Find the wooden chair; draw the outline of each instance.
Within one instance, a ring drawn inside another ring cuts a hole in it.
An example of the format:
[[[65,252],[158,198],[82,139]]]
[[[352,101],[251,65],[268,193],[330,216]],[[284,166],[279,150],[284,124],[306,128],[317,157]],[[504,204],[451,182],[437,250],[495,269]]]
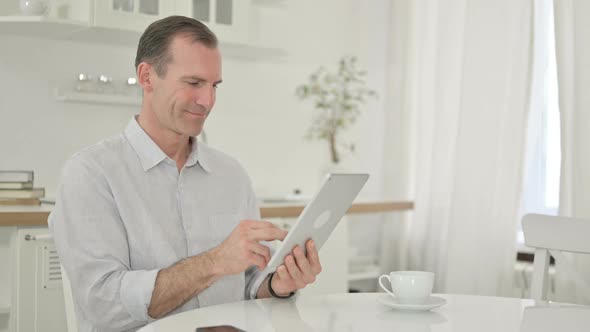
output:
[[[525,240],[527,246],[535,249],[532,283],[531,288],[531,298],[535,300],[546,300],[548,277],[549,262],[552,255],[556,261],[563,262],[569,273],[575,282],[586,291],[590,288],[587,283],[569,264],[569,260],[564,256],[562,252],[582,253],[590,254],[590,220],[535,214],[528,214],[523,217],[522,222]]]

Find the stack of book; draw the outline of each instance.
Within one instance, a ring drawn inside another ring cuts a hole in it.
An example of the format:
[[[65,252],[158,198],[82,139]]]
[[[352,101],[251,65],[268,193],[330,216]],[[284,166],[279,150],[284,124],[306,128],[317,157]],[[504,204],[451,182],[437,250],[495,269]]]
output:
[[[34,172],[27,170],[0,170],[0,205],[40,205],[41,203],[40,199],[45,196],[45,188],[34,188]]]

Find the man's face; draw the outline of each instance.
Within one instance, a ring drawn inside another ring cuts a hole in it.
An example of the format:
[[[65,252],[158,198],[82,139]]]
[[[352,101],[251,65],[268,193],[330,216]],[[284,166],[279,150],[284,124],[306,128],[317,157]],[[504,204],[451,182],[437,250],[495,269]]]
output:
[[[202,130],[205,121],[215,103],[217,86],[221,81],[221,57],[218,48],[209,48],[184,36],[176,36],[168,47],[172,60],[167,66],[166,73],[162,78],[154,74],[152,82],[153,89],[151,98],[153,110],[162,129],[167,129],[181,135],[190,136],[198,136]]]

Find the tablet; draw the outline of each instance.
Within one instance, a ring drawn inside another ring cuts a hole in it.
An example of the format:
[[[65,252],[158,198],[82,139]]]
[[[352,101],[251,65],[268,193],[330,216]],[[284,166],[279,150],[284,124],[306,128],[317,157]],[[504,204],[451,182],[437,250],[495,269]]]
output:
[[[277,267],[283,264],[285,257],[290,254],[295,246],[298,245],[305,251],[305,244],[309,239],[313,239],[318,250],[321,248],[351,205],[358,194],[366,182],[369,176],[368,174],[328,174],[321,188],[315,195],[311,201],[304,209],[296,222],[290,230],[271,258],[265,270],[268,273],[275,271]]]

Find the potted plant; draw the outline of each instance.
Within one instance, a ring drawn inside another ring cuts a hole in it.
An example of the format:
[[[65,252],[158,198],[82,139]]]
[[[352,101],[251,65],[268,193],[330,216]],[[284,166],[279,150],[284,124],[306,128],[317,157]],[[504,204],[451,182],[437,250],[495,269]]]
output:
[[[306,138],[324,140],[328,141],[331,163],[338,164],[341,160],[341,150],[354,152],[355,144],[343,142],[340,133],[354,124],[361,111],[361,106],[367,102],[369,98],[374,98],[378,96],[374,90],[367,88],[365,80],[366,72],[357,68],[357,58],[353,56],[344,56],[339,61],[335,71],[330,71],[322,66],[309,76],[308,83],[296,87],[296,95],[302,100],[311,100],[316,111],[313,123],[307,131]]]

